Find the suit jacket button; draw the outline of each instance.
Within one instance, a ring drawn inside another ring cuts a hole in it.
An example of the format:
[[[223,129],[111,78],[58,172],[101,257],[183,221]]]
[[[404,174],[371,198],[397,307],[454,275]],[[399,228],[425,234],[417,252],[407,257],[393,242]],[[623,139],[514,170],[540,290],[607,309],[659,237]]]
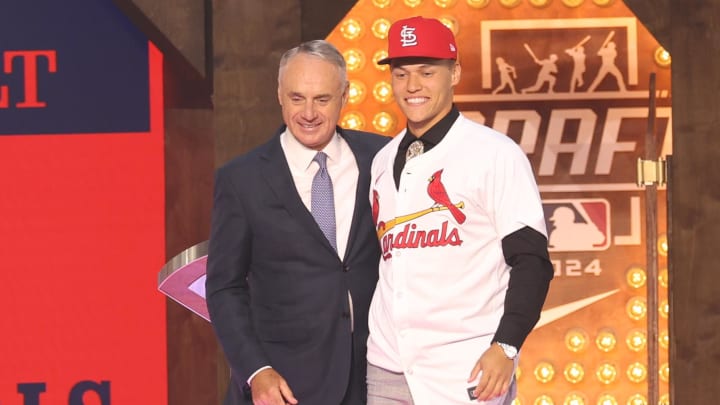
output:
[[[345,272],[349,272],[350,271],[350,267],[348,265],[344,265],[343,267],[343,271]]]

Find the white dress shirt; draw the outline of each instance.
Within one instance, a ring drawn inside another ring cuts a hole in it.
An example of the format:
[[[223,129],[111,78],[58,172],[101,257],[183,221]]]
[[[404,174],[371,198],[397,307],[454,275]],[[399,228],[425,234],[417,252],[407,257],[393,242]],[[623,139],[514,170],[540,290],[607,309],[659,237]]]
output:
[[[357,181],[359,173],[355,157],[346,141],[340,135],[336,133],[322,151],[328,155],[327,168],[332,181],[336,219],[337,251],[340,258],[344,257],[347,246],[356,197]],[[297,192],[309,211],[311,207],[311,197],[312,181],[320,166],[313,159],[318,151],[305,147],[287,130],[280,137],[281,145],[287,159]]]
[[[327,156],[327,169],[332,181],[336,221],[336,236],[337,252],[340,259],[344,257],[347,246],[354,209],[359,171],[355,157],[346,141],[339,134],[335,133],[332,139],[322,150]],[[302,201],[309,211],[311,210],[311,201],[312,181],[319,167],[318,163],[313,160],[318,151],[302,145],[287,129],[280,137],[280,143],[288,163],[295,187]],[[253,373],[248,379],[248,384],[261,371],[271,366],[264,366]],[[351,325],[354,321],[352,299],[348,291],[351,317]]]

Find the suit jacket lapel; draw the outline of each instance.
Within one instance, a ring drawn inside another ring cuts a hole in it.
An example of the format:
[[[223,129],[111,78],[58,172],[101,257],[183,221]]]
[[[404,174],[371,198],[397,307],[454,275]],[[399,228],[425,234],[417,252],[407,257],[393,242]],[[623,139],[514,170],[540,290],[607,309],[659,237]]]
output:
[[[364,148],[363,145],[356,141],[353,134],[343,133],[342,129],[338,128],[339,132],[347,142],[355,157],[359,172],[356,190],[356,195],[352,219],[344,260],[348,259],[354,248],[356,238],[360,228],[361,214],[368,209],[366,207],[369,203],[370,168],[373,154]]]
[[[323,244],[327,249],[336,254],[336,253],[320,229],[312,215],[302,201],[298,193],[292,177],[288,163],[280,143],[280,136],[286,127],[282,127],[269,142],[265,151],[261,154],[262,168],[260,175],[264,177],[280,203],[284,206],[293,218],[313,237]]]

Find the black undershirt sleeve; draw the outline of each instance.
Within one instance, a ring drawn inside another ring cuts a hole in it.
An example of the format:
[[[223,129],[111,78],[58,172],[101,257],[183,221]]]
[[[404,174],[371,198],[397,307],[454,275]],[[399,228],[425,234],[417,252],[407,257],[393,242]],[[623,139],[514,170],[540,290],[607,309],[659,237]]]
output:
[[[509,282],[504,305],[504,312],[493,340],[512,345],[519,349],[539,319],[554,271],[549,256],[546,237],[531,227],[527,226],[506,236],[502,241],[503,252],[506,263],[511,267]]]

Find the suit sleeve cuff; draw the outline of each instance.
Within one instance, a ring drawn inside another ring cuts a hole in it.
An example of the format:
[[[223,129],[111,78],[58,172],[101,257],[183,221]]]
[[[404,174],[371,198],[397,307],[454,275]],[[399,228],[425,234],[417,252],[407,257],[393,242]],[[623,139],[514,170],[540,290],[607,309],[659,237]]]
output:
[[[273,367],[269,366],[265,366],[260,368],[250,375],[251,376],[247,379],[247,383],[249,387],[250,386],[255,376],[260,372],[266,369],[269,369]]]

